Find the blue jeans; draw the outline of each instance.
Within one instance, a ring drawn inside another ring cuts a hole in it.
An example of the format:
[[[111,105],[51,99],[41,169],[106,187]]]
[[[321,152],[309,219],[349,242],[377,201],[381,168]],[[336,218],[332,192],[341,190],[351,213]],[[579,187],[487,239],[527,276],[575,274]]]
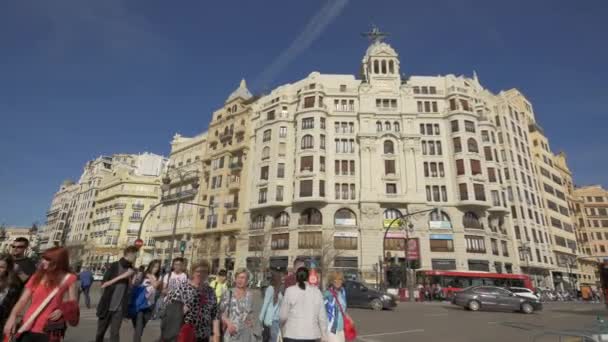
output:
[[[270,342],[276,342],[278,337],[280,326],[280,324],[278,320],[274,321],[273,322],[270,331]]]

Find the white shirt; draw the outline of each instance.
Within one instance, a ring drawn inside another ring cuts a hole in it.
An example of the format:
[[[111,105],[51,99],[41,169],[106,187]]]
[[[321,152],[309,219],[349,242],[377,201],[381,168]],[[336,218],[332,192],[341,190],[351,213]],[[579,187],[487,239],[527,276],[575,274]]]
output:
[[[174,289],[177,285],[187,282],[188,280],[187,274],[183,272],[179,274],[174,273],[172,271],[170,279],[168,274],[163,277],[163,288],[170,290]],[[167,280],[169,284],[167,286]]]
[[[289,287],[286,291],[280,309],[280,321],[285,322],[283,336],[287,338],[296,339],[318,339],[327,336],[327,317],[322,294],[319,289],[306,283],[305,290],[300,289],[297,285]]]

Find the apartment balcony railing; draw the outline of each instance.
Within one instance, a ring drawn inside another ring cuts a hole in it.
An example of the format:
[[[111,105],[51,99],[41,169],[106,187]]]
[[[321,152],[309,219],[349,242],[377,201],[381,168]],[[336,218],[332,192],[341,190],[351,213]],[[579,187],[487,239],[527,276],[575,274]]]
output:
[[[165,195],[162,199],[164,201],[168,201],[185,198],[191,197],[196,195],[197,191],[196,189],[188,189],[190,190],[186,190],[179,192]]]
[[[129,216],[129,221],[132,222],[141,222],[142,218],[141,216],[131,216],[130,218]]]
[[[126,204],[124,203],[115,203],[114,206],[115,209],[122,209],[126,208]]]
[[[237,202],[228,202],[230,203],[225,203],[224,206],[226,209],[237,209],[239,207],[239,203]]]
[[[242,168],[242,162],[232,162],[234,163],[230,163],[229,168],[233,170],[237,170]]]

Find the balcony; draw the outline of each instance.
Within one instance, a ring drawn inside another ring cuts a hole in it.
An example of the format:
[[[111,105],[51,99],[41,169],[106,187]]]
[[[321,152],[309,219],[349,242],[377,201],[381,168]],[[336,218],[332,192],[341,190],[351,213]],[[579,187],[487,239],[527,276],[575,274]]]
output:
[[[190,190],[186,190],[179,192],[175,193],[166,195],[161,199],[164,201],[168,201],[179,200],[192,197],[196,195],[197,193],[197,189],[188,189]]]
[[[139,233],[139,229],[128,229],[127,232],[128,235],[138,235]]]
[[[229,130],[229,131],[224,132],[220,134],[219,133],[219,137],[220,141],[230,140],[233,136],[233,131]]]
[[[115,203],[114,206],[115,209],[122,209],[126,208],[126,204],[124,203]]]
[[[235,210],[239,208],[239,203],[237,202],[227,202],[229,203],[225,203],[224,206],[225,208],[231,210]]]
[[[142,218],[141,216],[131,216],[130,218],[129,216],[129,221],[132,222],[141,222]]]
[[[132,209],[137,210],[142,210],[144,209],[144,205],[142,204],[137,203],[132,205]]]
[[[230,163],[229,168],[234,171],[242,169],[243,165],[242,166],[242,162],[232,162],[234,163]]]

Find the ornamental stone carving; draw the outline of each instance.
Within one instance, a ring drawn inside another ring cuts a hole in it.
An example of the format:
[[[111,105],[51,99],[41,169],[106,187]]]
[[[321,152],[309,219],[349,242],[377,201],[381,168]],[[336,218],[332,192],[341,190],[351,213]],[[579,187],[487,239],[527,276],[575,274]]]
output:
[[[361,213],[367,218],[372,218],[380,214],[380,212],[379,208],[372,206],[363,206],[361,209]]]

